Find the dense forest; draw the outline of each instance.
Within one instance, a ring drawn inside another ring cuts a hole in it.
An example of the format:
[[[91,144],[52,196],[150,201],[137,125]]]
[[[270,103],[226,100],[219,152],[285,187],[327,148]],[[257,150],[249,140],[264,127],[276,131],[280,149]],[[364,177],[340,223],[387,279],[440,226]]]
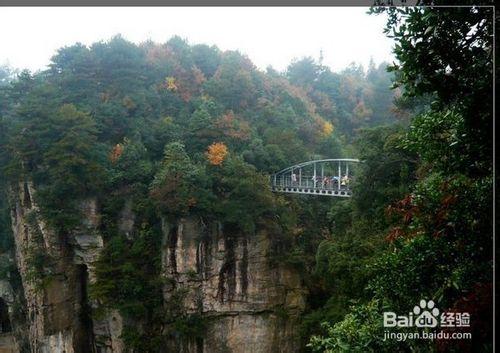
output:
[[[104,247],[95,269],[96,279],[88,289],[88,296],[101,304],[88,315],[98,316],[109,310],[118,310],[127,321],[122,336],[126,346],[134,352],[164,352],[166,339],[203,339],[207,324],[202,313],[183,311],[181,290],[164,304],[162,294],[166,279],[160,277],[162,221],[173,223],[188,216],[221,223],[223,227],[251,237],[263,229],[272,235],[272,260],[298,272],[307,291],[305,308],[299,319],[300,352],[492,352],[492,193],[493,187],[492,116],[492,8],[395,8],[383,10],[388,19],[385,31],[394,40],[396,63],[371,64],[365,69],[356,63],[337,73],[315,58],[302,58],[292,62],[284,72],[258,70],[245,55],[173,37],[163,44],[147,42],[136,45],[119,36],[88,46],[77,44],[59,49],[47,70],[35,73],[0,70],[0,253],[14,253],[10,200],[23,180],[34,184],[39,217],[66,243],[82,222],[81,200],[94,196],[98,201]],[[275,194],[269,188],[269,175],[283,168],[312,159],[346,157],[361,159],[351,199]],[[472,340],[383,340],[382,313],[387,309],[404,314],[423,298],[432,298],[440,308],[471,312]],[[50,283],[57,259],[35,249],[29,254],[29,278],[38,289]],[[136,226],[131,236],[120,231],[118,220],[125,204],[131,204]],[[20,281],[15,264],[0,257],[0,275],[12,282]],[[26,315],[20,307],[16,315]]]

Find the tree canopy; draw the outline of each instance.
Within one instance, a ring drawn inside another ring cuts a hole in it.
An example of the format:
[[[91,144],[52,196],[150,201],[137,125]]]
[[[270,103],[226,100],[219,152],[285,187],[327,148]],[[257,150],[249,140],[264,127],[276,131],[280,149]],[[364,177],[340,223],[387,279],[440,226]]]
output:
[[[252,236],[262,228],[272,235],[272,259],[297,269],[308,291],[306,311],[301,319],[302,350],[323,352],[410,351],[420,349],[434,351],[492,351],[489,318],[473,326],[473,339],[460,346],[457,342],[383,342],[382,311],[408,311],[423,297],[432,298],[444,309],[461,308],[466,302],[473,317],[491,308],[492,266],[492,101],[492,16],[491,8],[476,7],[450,8],[402,8],[373,9],[389,14],[385,33],[394,39],[397,63],[375,65],[372,60],[367,70],[354,63],[340,72],[334,72],[320,61],[309,57],[294,60],[284,72],[258,70],[246,55],[201,44],[195,46],[176,36],[164,43],[145,42],[137,45],[120,36],[88,46],[79,43],[59,49],[48,70],[34,74],[0,69],[0,191],[5,196],[22,182],[33,182],[36,190],[34,201],[40,206],[40,215],[66,242],[83,220],[78,203],[92,196],[98,201],[102,218],[99,230],[106,243],[89,293],[107,309],[118,309],[130,324],[123,333],[127,346],[158,352],[167,337],[202,337],[203,320],[182,310],[182,292],[164,306],[161,299],[160,250],[162,226],[192,215],[204,221],[215,221],[241,235]],[[354,196],[348,200],[283,196],[270,192],[269,174],[297,163],[322,158],[354,157],[363,160],[353,184]],[[12,250],[7,197],[0,197],[0,250]],[[135,214],[135,236],[121,232],[117,222],[125,207],[130,207]]]

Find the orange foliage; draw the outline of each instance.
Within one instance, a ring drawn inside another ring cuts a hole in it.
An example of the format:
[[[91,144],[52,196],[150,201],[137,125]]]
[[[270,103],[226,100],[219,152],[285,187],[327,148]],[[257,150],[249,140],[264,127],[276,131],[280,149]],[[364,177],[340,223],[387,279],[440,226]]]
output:
[[[123,152],[124,149],[122,144],[118,143],[112,149],[109,155],[109,158],[112,163],[115,164],[121,156]]]
[[[209,146],[207,151],[206,154],[208,161],[213,165],[221,165],[223,162],[228,153],[228,151],[227,147],[224,143],[220,142],[216,142]]]
[[[203,84],[206,80],[205,76],[201,70],[198,67],[194,66],[192,68],[192,73],[194,77],[195,82],[199,85]]]
[[[236,117],[232,111],[229,111],[223,115],[215,121],[215,127],[219,130],[223,132],[227,137],[243,140],[248,140],[250,136],[250,128],[249,124],[245,121],[241,120]]]

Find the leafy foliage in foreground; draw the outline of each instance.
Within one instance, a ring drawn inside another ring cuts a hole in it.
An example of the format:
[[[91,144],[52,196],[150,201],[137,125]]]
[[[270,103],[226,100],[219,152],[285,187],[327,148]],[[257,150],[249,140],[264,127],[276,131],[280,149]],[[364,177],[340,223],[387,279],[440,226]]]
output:
[[[493,117],[491,99],[487,99],[492,88],[492,14],[490,8],[459,8],[392,8],[387,10],[389,14],[386,33],[396,40],[395,54],[401,64],[391,66],[396,72],[397,84],[404,86],[405,97],[433,96],[434,100],[429,111],[422,113],[414,119],[399,144],[401,151],[418,156],[416,175],[418,179],[407,196],[387,208],[388,217],[394,221],[387,233],[390,248],[375,255],[366,268],[371,275],[365,287],[368,294],[364,304],[354,305],[343,319],[333,324],[325,324],[327,328],[323,336],[313,336],[309,344],[314,350],[328,352],[375,351],[410,351],[487,352],[492,351],[492,255],[492,146],[491,127]],[[434,344],[411,340],[399,343],[393,341],[394,347],[385,346],[380,326],[383,311],[408,312],[422,297],[435,299],[442,311],[451,310],[470,313],[477,323],[471,323],[472,340],[439,340]],[[464,303],[474,297],[469,306]]]

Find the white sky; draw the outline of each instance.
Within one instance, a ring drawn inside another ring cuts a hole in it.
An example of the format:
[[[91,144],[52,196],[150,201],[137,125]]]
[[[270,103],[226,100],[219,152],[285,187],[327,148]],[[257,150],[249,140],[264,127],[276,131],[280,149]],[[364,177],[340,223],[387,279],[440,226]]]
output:
[[[391,53],[392,41],[384,36],[382,30],[385,23],[385,15],[366,15],[367,8],[357,7],[181,7],[74,7],[12,8],[0,7],[0,64],[7,63],[14,68],[27,68],[33,71],[45,68],[58,48],[78,42],[86,44],[108,39],[119,32],[127,39],[137,43],[150,39],[163,43],[175,34],[183,37],[191,44],[203,43],[217,46],[223,50],[238,50],[247,55],[259,68],[264,69],[270,65],[281,72],[293,59],[305,56],[319,57],[319,51],[323,49],[324,63],[336,71],[344,68],[353,61],[363,64],[366,68],[371,56],[376,63],[394,60]]]

